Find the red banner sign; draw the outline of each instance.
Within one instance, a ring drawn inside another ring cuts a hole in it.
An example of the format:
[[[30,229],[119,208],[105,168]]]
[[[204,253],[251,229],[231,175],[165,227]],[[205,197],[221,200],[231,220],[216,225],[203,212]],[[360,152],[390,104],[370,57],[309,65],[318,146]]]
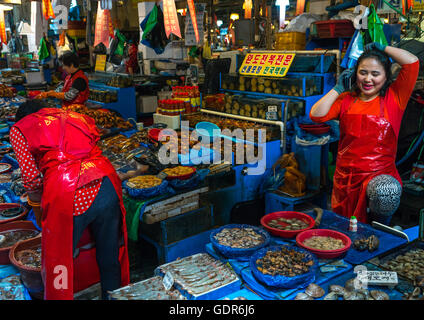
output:
[[[53,10],[52,5],[50,0],[42,0],[42,10],[44,18],[47,20],[50,18],[54,19],[55,17],[54,11]]]
[[[109,37],[114,35],[113,34],[113,28],[111,20],[110,11],[106,9],[101,9],[101,4],[99,0],[98,5],[97,16],[96,20],[95,31],[95,37],[94,46],[96,46],[101,43],[102,43],[107,47],[109,47]]]
[[[245,15],[245,19],[251,19],[252,4],[252,0],[245,0],[244,7],[245,5]]]
[[[2,10],[0,10],[0,36],[1,42],[7,44],[7,38],[6,34],[5,25],[4,11]]]
[[[163,8],[164,20],[166,36],[169,38],[169,37],[171,33],[181,38],[181,34],[178,19],[174,0],[163,0]]]
[[[190,15],[194,31],[196,40],[196,43],[199,43],[199,36],[197,19],[195,10],[194,1],[192,0],[187,0],[188,8],[189,6]]]

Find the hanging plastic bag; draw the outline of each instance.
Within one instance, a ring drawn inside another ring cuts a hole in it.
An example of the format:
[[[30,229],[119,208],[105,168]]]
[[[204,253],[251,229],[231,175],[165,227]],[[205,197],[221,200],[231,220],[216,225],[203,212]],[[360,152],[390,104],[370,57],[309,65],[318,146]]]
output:
[[[167,37],[165,32],[164,19],[163,13],[159,6],[155,5],[155,6],[145,19],[144,19],[140,25],[141,29],[143,30],[143,34],[141,42],[144,45],[153,49],[156,54],[162,54],[164,51],[166,46],[170,41]]]
[[[45,59],[49,57],[50,55],[46,42],[43,36],[40,41],[40,47],[38,53],[39,59],[40,61]]]
[[[118,41],[117,46],[113,54],[117,55],[121,55],[121,57],[124,53],[124,45],[126,41],[126,37],[119,32],[117,29],[115,34],[117,39],[116,40]]]
[[[373,4],[371,4],[370,8],[370,12],[368,18],[368,30],[371,42],[376,42],[381,44],[386,45],[388,44],[383,29],[383,24],[377,14],[375,8]],[[367,45],[370,42],[366,42]]]
[[[346,68],[352,68],[356,63],[356,62],[361,54],[363,53],[364,49],[364,43],[362,35],[362,33],[360,30],[356,30],[351,41],[344,57],[341,64],[341,67]]]

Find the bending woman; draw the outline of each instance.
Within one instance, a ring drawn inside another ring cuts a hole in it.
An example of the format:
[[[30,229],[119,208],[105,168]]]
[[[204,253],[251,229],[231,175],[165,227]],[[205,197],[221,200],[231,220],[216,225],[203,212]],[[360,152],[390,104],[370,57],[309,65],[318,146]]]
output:
[[[365,51],[359,58],[354,70],[348,69],[341,74],[335,87],[331,90],[312,107],[310,114],[311,120],[315,122],[324,122],[334,119],[340,120],[340,136],[336,166],[333,184],[332,205],[333,211],[348,218],[354,215],[361,222],[367,223],[371,220],[376,220],[383,223],[388,224],[393,214],[397,209],[400,202],[401,186],[401,179],[395,165],[398,138],[402,117],[415,84],[419,70],[419,62],[417,57],[406,51],[398,48],[372,43],[367,45]],[[391,64],[389,57],[402,66],[396,81],[391,81]],[[347,80],[350,76],[353,87],[351,91],[346,88]],[[367,207],[371,208],[370,215],[367,214]]]

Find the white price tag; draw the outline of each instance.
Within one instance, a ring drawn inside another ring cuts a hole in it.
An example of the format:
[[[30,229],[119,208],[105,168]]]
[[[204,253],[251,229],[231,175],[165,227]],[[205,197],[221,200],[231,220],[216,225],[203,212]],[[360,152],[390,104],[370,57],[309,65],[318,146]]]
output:
[[[278,106],[274,105],[270,105],[269,107],[268,105],[268,112],[278,112]]]
[[[266,120],[276,121],[278,120],[278,116],[277,112],[266,112]]]
[[[167,271],[163,279],[163,284],[166,291],[169,291],[172,287],[174,283],[174,279],[171,273],[171,272]]]
[[[398,285],[398,281],[397,272],[383,271],[365,271],[363,272],[358,272],[358,278],[362,281],[367,283],[367,285],[391,286],[393,286]]]

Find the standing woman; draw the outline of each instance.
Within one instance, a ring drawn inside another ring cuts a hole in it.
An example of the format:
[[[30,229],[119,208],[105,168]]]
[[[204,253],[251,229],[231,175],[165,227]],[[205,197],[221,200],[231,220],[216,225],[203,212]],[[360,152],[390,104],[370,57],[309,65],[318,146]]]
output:
[[[385,224],[389,223],[400,202],[401,188],[401,179],[395,165],[397,143],[402,117],[418,76],[419,68],[419,62],[416,56],[404,50],[397,48],[376,43],[367,44],[365,51],[359,58],[354,70],[348,69],[341,74],[335,87],[331,90],[312,107],[310,114],[311,120],[315,122],[324,122],[334,119],[340,120],[340,137],[333,184],[332,205],[333,211],[348,218],[353,215],[361,222],[368,223],[372,220],[376,220]],[[396,81],[392,82],[390,57],[400,65],[401,69]],[[349,77],[354,88],[350,91],[346,88]],[[369,207],[369,215],[366,208]]]
[[[45,108],[41,102],[34,100],[22,103],[16,114],[16,124],[11,128],[10,139],[21,169],[23,182],[28,194],[28,202],[33,208],[38,223],[42,228],[42,274],[45,300],[73,300],[73,257],[77,252],[77,245],[85,229],[89,227],[96,244],[96,258],[99,269],[103,300],[108,298],[108,292],[129,284],[129,270],[125,216],[125,210],[122,199],[121,181],[113,166],[96,145],[99,139],[99,133],[92,118],[74,112],[56,108]],[[60,275],[65,285],[57,286],[57,279]],[[57,270],[58,266],[67,270],[58,275]]]
[[[57,91],[49,91],[40,93],[36,98],[39,99],[44,99],[48,97],[53,97],[62,100],[62,106],[66,108],[71,105],[84,105],[87,100],[88,100],[90,92],[88,79],[84,72],[79,67],[79,58],[74,52],[68,51],[63,54],[59,59],[63,66],[63,70],[67,73],[64,84],[60,84],[56,90]]]

